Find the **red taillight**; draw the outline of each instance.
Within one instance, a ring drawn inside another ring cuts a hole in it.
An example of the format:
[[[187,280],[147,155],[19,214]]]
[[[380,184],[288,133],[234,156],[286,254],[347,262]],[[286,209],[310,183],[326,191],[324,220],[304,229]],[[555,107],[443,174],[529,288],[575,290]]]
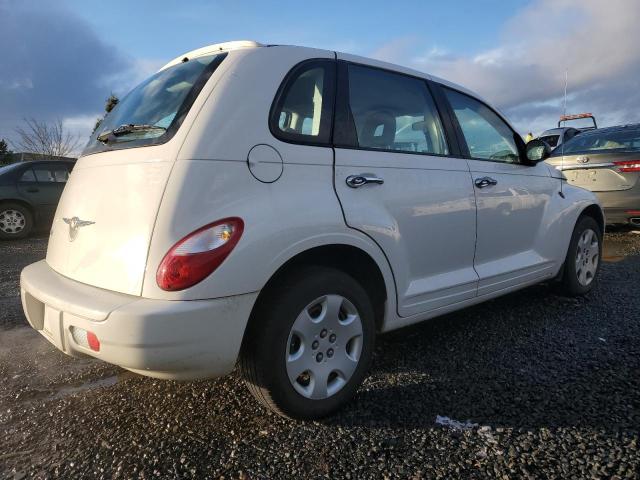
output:
[[[87,332],[87,341],[90,348],[91,349],[97,352],[101,351],[100,350],[100,343],[95,333],[91,332]]]
[[[245,226],[241,218],[234,217],[224,219],[205,226],[189,234],[174,245],[164,257],[157,271],[156,278],[158,286],[162,289],[168,291],[182,290],[197,284],[213,272],[226,258],[238,242]]]
[[[612,162],[617,166],[621,172],[640,172],[640,160],[632,160],[630,161],[618,161]]]

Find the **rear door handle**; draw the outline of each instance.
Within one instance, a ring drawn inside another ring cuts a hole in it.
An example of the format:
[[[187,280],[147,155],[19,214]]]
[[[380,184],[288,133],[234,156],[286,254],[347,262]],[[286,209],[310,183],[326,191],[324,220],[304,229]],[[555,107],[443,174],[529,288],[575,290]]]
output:
[[[475,184],[477,188],[485,188],[485,187],[497,185],[498,181],[490,177],[482,177],[475,180]]]
[[[39,189],[34,187],[31,187],[26,189],[28,193],[29,192],[32,193],[39,192]]]
[[[364,185],[369,184],[376,184],[380,185],[384,183],[384,180],[374,174],[364,173],[366,174],[355,175],[351,175],[346,178],[346,183],[349,187],[354,188],[358,188]]]

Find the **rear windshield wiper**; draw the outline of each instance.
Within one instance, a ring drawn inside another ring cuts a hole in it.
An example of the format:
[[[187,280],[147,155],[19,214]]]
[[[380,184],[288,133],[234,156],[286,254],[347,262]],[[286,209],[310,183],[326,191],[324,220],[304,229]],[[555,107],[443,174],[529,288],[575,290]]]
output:
[[[97,136],[97,140],[101,142],[106,143],[113,137],[117,137],[129,134],[134,132],[141,131],[146,131],[159,130],[166,131],[165,127],[155,125],[139,124],[124,124],[112,130],[108,130],[103,132]]]

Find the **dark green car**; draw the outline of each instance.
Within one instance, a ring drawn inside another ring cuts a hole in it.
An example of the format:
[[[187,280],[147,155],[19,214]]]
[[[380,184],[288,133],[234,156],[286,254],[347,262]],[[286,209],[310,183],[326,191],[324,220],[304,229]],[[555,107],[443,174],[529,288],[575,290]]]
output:
[[[569,183],[593,191],[599,199],[604,210],[607,224],[624,224],[640,227],[640,123],[585,131],[567,141],[554,150],[547,162],[563,171]]]
[[[0,168],[0,239],[10,239],[25,238],[35,227],[48,228],[51,224],[56,208],[66,182],[74,166],[74,161],[58,160],[50,161],[34,161],[14,163]]]

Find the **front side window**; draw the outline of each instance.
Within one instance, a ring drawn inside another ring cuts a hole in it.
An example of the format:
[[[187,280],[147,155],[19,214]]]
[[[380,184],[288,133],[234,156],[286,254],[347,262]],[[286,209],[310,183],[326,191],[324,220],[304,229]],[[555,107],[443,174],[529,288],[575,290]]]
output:
[[[482,103],[469,96],[444,87],[445,93],[461,129],[468,147],[470,157],[474,159],[489,160],[510,163],[519,163],[520,159],[519,151],[514,132],[498,115]]]
[[[539,137],[539,140],[541,140],[548,144],[551,148],[555,148],[557,146],[559,138],[559,135],[549,135],[545,136]]]
[[[328,143],[330,134],[333,102],[333,78],[335,66],[333,61],[313,60],[304,63],[295,68],[285,81],[275,102],[271,115],[271,129],[275,136],[286,141],[309,143]]]
[[[180,125],[205,83],[226,55],[220,54],[194,58],[162,70],[153,75],[136,87],[120,101],[112,111],[107,115],[91,137],[84,154],[116,148],[126,148],[164,143],[170,139]]]
[[[24,171],[20,179],[20,181],[25,182],[32,182],[36,181],[36,179],[33,171],[30,167],[28,169]]]
[[[445,155],[449,153],[438,113],[425,81],[404,75],[356,65],[348,65],[349,85],[349,106],[355,127],[358,147],[393,151]]]

